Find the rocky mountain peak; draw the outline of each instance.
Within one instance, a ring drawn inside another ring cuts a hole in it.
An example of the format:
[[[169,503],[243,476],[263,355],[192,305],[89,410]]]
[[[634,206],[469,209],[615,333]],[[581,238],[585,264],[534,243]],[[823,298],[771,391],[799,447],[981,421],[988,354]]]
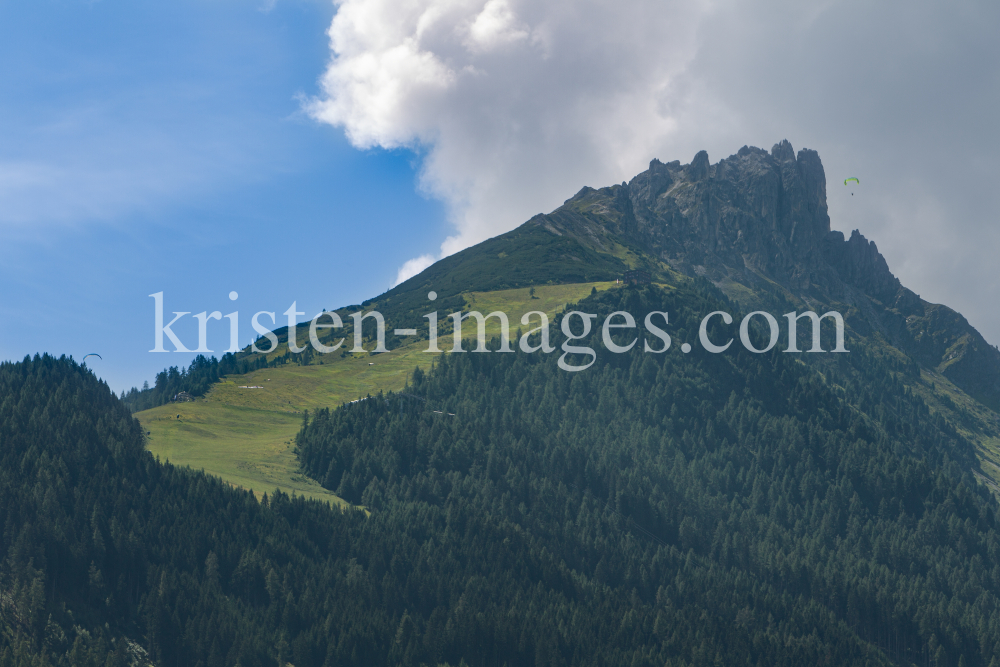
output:
[[[712,166],[706,151],[699,151],[688,165],[652,159],[648,169],[626,183],[610,188],[582,190],[561,208],[535,221],[605,252],[617,242],[633,248],[636,257],[652,257],[684,275],[706,277],[726,292],[737,296],[773,294],[776,283],[792,298],[811,308],[829,307],[851,312],[850,327],[866,335],[875,331],[926,368],[936,369],[979,400],[1000,410],[1000,354],[957,313],[946,307],[929,304],[899,283],[875,244],[854,229],[849,238],[832,228],[827,206],[826,174],[818,152],[806,148],[796,152],[789,141],[781,140],[768,151],[748,145]]]
[[[703,150],[698,152],[686,170],[691,181],[699,181],[705,179],[709,173],[710,165],[708,153]]]
[[[670,266],[688,275],[703,275],[717,282],[729,280],[744,283],[775,281],[795,293],[841,299],[858,289],[886,301],[901,287],[875,246],[858,233],[846,241],[842,233],[832,232],[827,206],[825,171],[817,151],[802,148],[797,154],[789,141],[781,140],[769,151],[747,146],[712,166],[706,151],[699,151],[688,165],[652,159],[647,170],[619,186],[597,190],[586,188],[566,203],[566,207],[598,213],[605,229],[653,253]]]
[[[781,162],[795,161],[795,153],[790,143],[787,139],[783,139],[782,141],[774,145],[771,150],[771,154],[774,159],[780,163]]]

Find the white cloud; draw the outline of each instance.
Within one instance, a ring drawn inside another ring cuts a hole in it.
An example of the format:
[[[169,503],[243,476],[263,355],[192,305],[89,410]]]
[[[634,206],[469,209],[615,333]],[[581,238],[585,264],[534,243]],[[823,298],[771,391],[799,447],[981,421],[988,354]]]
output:
[[[551,210],[584,185],[603,186],[634,176],[653,158],[690,160],[697,150],[707,149],[713,162],[748,144],[767,148],[783,138],[819,151],[828,172],[832,226],[845,231],[857,228],[876,242],[901,280],[926,298],[956,306],[993,341],[1000,340],[1000,309],[982,308],[998,299],[994,263],[1000,241],[995,213],[1000,207],[995,164],[1000,144],[994,109],[1000,107],[1000,43],[993,28],[1000,23],[1000,4],[964,1],[949,5],[924,0],[881,3],[846,0],[805,3],[790,0],[670,2],[650,0],[616,3],[580,0],[342,0],[330,28],[332,58],[323,79],[323,95],[309,106],[314,118],[343,128],[355,147],[416,148],[421,156],[420,188],[446,203],[455,231],[441,246],[444,255],[516,226],[534,214]],[[863,185],[853,198],[834,186],[847,176],[860,176]]]
[[[398,270],[396,279],[392,286],[394,287],[414,276],[418,274],[433,264],[436,260],[434,256],[427,254],[406,261]]]
[[[446,202],[456,231],[441,246],[445,255],[518,225],[535,213],[551,210],[584,184],[603,185],[633,175],[656,156],[655,147],[678,131],[677,117],[684,109],[685,84],[678,79],[695,53],[695,32],[708,7],[704,2],[665,3],[661,0],[645,0],[625,4],[581,0],[570,2],[511,0],[344,0],[329,29],[333,58],[322,80],[324,96],[308,106],[314,118],[343,128],[351,142],[359,148],[415,147],[425,151],[419,185],[427,193]]]
[[[482,10],[476,17],[469,28],[468,37],[465,43],[472,52],[483,52],[492,50],[505,45],[523,40],[529,36],[528,30],[518,22],[514,14],[506,0],[488,0]]]

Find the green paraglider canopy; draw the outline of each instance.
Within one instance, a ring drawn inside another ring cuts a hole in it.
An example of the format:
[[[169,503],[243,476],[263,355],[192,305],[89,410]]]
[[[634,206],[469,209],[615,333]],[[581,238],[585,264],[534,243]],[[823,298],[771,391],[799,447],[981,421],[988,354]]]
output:
[[[845,187],[848,183],[848,182],[853,181],[858,184],[860,184],[860,182],[858,178],[854,177],[850,177],[850,178],[845,179],[844,183]]]

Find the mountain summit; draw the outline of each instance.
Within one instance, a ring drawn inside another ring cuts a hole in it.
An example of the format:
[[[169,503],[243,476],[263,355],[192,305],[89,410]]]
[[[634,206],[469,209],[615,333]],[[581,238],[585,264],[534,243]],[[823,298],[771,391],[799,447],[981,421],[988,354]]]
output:
[[[533,217],[532,222],[559,232],[583,228],[592,231],[591,224],[640,247],[682,274],[703,276],[722,285],[729,280],[748,284],[777,283],[796,295],[831,301],[855,301],[857,291],[894,304],[899,299],[910,300],[874,245],[856,231],[848,241],[841,232],[831,230],[826,199],[826,175],[818,154],[806,148],[796,153],[786,139],[768,151],[745,146],[734,155],[712,165],[705,150],[698,153],[690,163],[651,161],[649,168],[627,183],[603,189],[584,188],[551,215]]]
[[[922,300],[899,283],[872,242],[832,231],[819,155],[781,142],[770,152],[748,147],[714,165],[702,151],[688,164],[654,162],[629,183],[579,192],[559,209],[446,259],[376,299],[339,310],[344,327],[327,335],[354,339],[350,315],[378,309],[391,329],[409,326],[382,351],[293,354],[294,325],[269,355],[250,353],[194,364],[182,381],[212,384],[205,400],[145,410],[141,428],[85,367],[44,356],[0,367],[0,553],[0,667],[51,651],[54,665],[104,664],[110,641],[118,664],[131,663],[139,643],[157,665],[632,665],[938,665],[996,667],[1000,651],[1000,470],[997,401],[998,354],[958,313]],[[716,355],[692,344],[707,312],[800,311],[841,311],[849,328],[848,354],[784,354],[779,344],[761,355],[737,344]],[[513,312],[551,312],[551,354],[429,354],[414,333],[429,311]],[[623,310],[640,322],[668,313],[674,346],[615,349],[605,325],[571,337],[567,311],[577,307],[605,322]],[[310,479],[337,500],[366,511],[339,511],[276,491],[258,499],[241,487],[281,466],[280,452],[296,457],[295,481]],[[152,459],[157,442],[179,453],[227,452],[226,483]],[[571,340],[591,351],[594,369],[567,374],[554,358]],[[652,285],[615,284],[629,269],[647,271]],[[395,372],[398,391],[371,391]]]
[[[598,189],[585,187],[552,213],[536,215],[518,229],[447,259],[451,267],[515,240],[551,244],[553,235],[559,239],[565,256],[582,266],[585,251],[663,276],[674,273],[707,278],[743,307],[774,306],[773,296],[804,308],[835,308],[844,312],[855,332],[865,336],[877,333],[928,371],[942,374],[978,400],[995,409],[1000,408],[1000,351],[987,343],[963,316],[948,307],[927,302],[899,282],[874,244],[855,229],[849,238],[831,227],[826,198],[826,175],[817,151],[806,149],[796,152],[786,139],[767,150],[745,146],[733,155],[712,165],[706,152],[701,150],[690,163],[651,161],[649,168],[626,183]],[[588,261],[591,272],[598,274],[601,264]]]

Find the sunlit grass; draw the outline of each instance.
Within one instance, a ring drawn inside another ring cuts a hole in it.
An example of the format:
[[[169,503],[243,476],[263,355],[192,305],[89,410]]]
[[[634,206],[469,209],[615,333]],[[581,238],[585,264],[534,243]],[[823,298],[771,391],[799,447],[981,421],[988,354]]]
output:
[[[427,341],[381,354],[318,354],[311,365],[289,364],[238,376],[229,376],[212,387],[205,397],[192,402],[172,403],[136,414],[149,434],[149,450],[164,461],[213,474],[238,487],[253,490],[258,497],[275,489],[341,505],[345,502],[301,473],[293,444],[306,410],[336,406],[369,395],[402,389],[416,366],[427,370],[437,355],[425,352]],[[589,296],[593,287],[600,291],[616,287],[614,281],[565,285],[537,286],[533,299],[528,288],[490,292],[473,292],[465,295],[468,307],[486,314],[499,309],[508,315],[512,338],[519,327],[522,314],[536,309],[553,317],[568,305]],[[463,327],[464,337],[476,337],[476,323],[469,321]],[[500,335],[499,322],[489,320],[486,336]],[[439,349],[451,349],[451,335],[439,339]]]

